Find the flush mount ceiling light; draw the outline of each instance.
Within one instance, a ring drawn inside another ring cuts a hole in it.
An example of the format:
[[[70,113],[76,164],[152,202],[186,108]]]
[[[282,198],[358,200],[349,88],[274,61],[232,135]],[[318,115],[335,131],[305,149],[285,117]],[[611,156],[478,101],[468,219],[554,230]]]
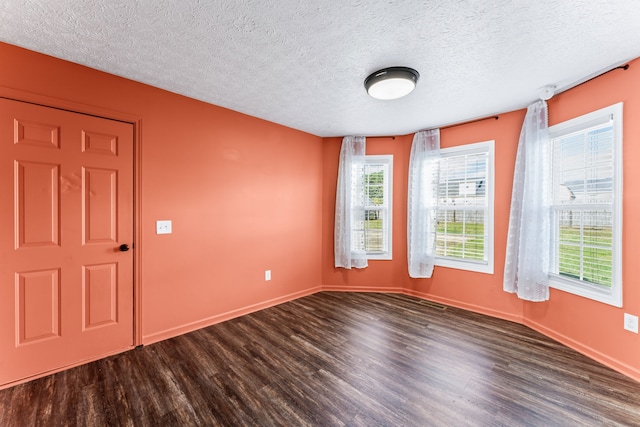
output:
[[[368,94],[374,98],[384,100],[396,99],[404,96],[410,93],[415,87],[419,78],[419,74],[416,70],[406,67],[391,67],[379,70],[373,73],[366,78],[364,84]]]

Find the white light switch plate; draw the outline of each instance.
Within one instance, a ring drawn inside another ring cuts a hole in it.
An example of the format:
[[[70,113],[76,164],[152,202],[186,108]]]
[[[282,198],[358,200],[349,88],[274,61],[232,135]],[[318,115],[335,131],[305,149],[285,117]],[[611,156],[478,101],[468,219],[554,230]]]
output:
[[[156,234],[171,234],[172,232],[172,221],[170,220],[159,220],[157,221],[156,222]]]

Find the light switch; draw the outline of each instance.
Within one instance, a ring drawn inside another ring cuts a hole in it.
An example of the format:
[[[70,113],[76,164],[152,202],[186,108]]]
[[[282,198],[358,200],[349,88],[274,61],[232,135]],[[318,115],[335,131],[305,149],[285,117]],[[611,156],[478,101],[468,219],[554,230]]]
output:
[[[156,222],[156,234],[171,234],[172,232],[172,221],[170,220],[159,220],[157,221]]]

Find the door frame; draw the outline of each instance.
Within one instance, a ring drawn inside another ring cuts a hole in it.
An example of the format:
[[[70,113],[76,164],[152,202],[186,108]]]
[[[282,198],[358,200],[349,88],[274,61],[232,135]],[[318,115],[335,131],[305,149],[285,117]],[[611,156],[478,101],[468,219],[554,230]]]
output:
[[[28,92],[0,86],[0,98],[29,103],[41,106],[112,120],[133,124],[133,209],[133,279],[133,348],[142,345],[142,328],[141,269],[141,253],[142,249],[141,240],[142,235],[141,218],[141,173],[142,119],[140,115],[103,108],[71,101]],[[65,367],[55,371],[70,368]],[[53,373],[47,371],[47,375]]]

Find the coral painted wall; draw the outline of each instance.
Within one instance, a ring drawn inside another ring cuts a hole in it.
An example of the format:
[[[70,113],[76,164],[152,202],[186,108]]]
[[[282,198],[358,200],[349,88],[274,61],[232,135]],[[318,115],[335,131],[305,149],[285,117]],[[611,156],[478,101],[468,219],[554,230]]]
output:
[[[524,323],[640,381],[640,335],[623,330],[624,313],[640,316],[640,271],[636,268],[637,258],[636,244],[640,239],[640,223],[636,220],[640,202],[640,168],[636,165],[640,155],[640,76],[640,58],[631,62],[628,70],[616,70],[557,96],[549,101],[549,124],[553,125],[619,102],[623,102],[623,256],[623,308],[618,308],[552,289],[549,301],[543,304],[525,303],[524,308]]]
[[[367,154],[394,154],[393,205],[393,261],[369,261],[369,268],[351,271],[333,268],[333,220],[332,213],[335,208],[336,173],[341,142],[339,138],[326,139],[324,148],[325,156],[324,218],[323,281],[325,289],[348,290],[352,289],[371,290],[385,290],[402,292],[520,322],[522,315],[522,304],[510,295],[502,292],[502,274],[490,275],[440,267],[436,267],[432,279],[410,279],[407,270],[407,241],[406,236],[407,220],[408,165],[413,135],[396,137],[395,139],[371,138],[367,140]],[[524,115],[524,111],[500,115],[498,120],[493,119],[441,130],[441,148],[491,140],[495,141],[496,182],[495,187],[495,258],[494,271],[501,272],[504,267],[504,255],[507,232],[511,191],[511,182],[520,128]]]
[[[367,154],[394,154],[393,261],[370,261],[368,268],[360,270],[334,269],[333,264],[333,235],[336,179],[341,138],[327,138],[324,146],[323,235],[322,266],[324,289],[401,292],[526,324],[595,359],[640,381],[640,336],[623,329],[623,312],[640,316],[640,274],[634,267],[635,257],[633,245],[640,239],[640,224],[633,220],[633,213],[640,208],[640,169],[635,166],[635,159],[640,159],[640,122],[635,118],[640,117],[640,60],[635,60],[627,71],[617,70],[557,96],[549,100],[550,126],[618,102],[624,102],[624,140],[623,259],[624,307],[617,308],[552,289],[550,301],[543,303],[526,303],[503,291],[502,286],[512,182],[518,140],[525,110],[500,114],[498,120],[491,119],[444,129],[440,132],[442,148],[495,139],[495,262],[493,275],[436,267],[432,279],[411,279],[407,272],[406,226],[407,208],[407,187],[409,156],[413,135],[390,138],[371,138],[367,140]]]
[[[527,324],[640,381],[640,337],[622,329],[623,312],[640,315],[640,287],[632,245],[640,236],[640,225],[633,220],[633,212],[640,207],[640,171],[632,161],[639,158],[640,118],[640,61],[634,61],[628,71],[616,71],[553,98],[549,103],[551,125],[617,102],[624,101],[624,308],[618,309],[552,289],[549,303],[525,303],[501,290],[513,169],[524,110],[501,114],[499,118],[442,130],[441,145],[447,147],[494,139],[496,166],[495,209],[495,274],[490,275],[437,267],[433,279],[409,279],[406,258],[407,172],[412,135],[367,140],[368,154],[394,154],[393,261],[371,261],[368,269],[347,271],[333,268],[333,221],[340,138],[321,138],[91,69],[0,43],[0,89],[47,97],[59,104],[70,103],[135,118],[140,126],[138,170],[140,241],[135,243],[140,255],[138,263],[141,342],[146,344],[323,289],[402,292]],[[173,220],[173,235],[155,235],[155,220]],[[274,280],[264,283],[264,270],[272,270]]]
[[[136,250],[140,251],[139,278],[142,343],[149,343],[248,312],[321,290],[322,139],[318,137],[101,72],[9,45],[0,43],[0,87],[19,93],[26,92],[54,99],[54,104],[74,103],[139,118],[139,163],[140,241],[136,242]],[[173,220],[173,234],[155,235],[155,220]],[[272,269],[272,281],[265,282],[264,273]]]

